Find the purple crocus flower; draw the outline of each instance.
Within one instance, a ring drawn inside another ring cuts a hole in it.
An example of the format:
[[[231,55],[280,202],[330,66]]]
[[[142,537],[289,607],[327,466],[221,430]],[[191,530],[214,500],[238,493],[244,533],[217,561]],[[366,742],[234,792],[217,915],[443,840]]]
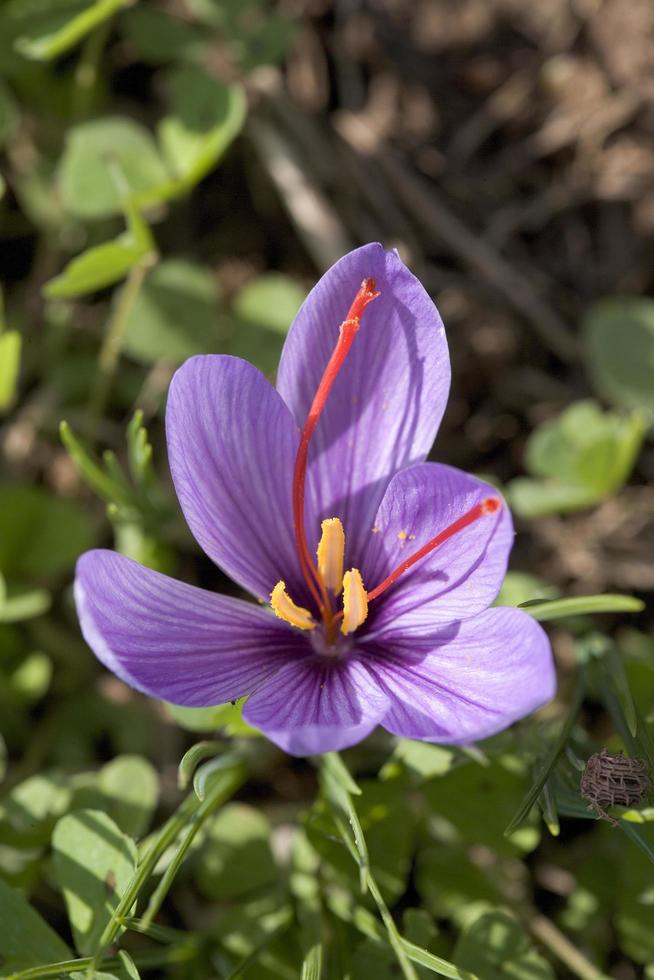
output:
[[[262,605],[218,595],[172,579],[108,550],[94,550],[80,557],[74,591],[83,635],[100,660],[131,687],[178,705],[210,706],[249,695],[242,715],[287,752],[303,755],[341,749],[362,739],[378,724],[397,736],[464,745],[497,732],[552,698],[555,682],[550,646],[542,628],[525,613],[513,608],[490,608],[504,577],[514,534],[509,511],[492,487],[447,465],[425,462],[444,412],[451,375],[442,321],[426,292],[394,252],[372,243],[347,254],[328,271],[310,293],[288,332],[275,389],[253,365],[228,355],[190,358],[174,375],[169,394],[166,421],[170,465],[181,507],[194,536],[207,555]]]

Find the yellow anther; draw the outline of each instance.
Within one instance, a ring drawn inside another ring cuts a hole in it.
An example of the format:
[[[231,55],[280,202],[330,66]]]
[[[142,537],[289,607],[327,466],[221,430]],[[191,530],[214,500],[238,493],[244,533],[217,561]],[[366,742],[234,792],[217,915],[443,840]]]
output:
[[[318,571],[325,585],[334,595],[338,595],[342,589],[345,536],[343,527],[339,518],[328,518],[321,523],[322,533],[317,552]]]
[[[341,624],[341,633],[350,634],[366,620],[368,611],[368,595],[364,586],[360,571],[356,568],[345,573],[343,580],[343,620]]]
[[[312,630],[317,625],[310,612],[306,609],[295,604],[286,591],[285,583],[280,580],[274,588],[271,594],[271,604],[276,616],[293,626],[303,630]]]

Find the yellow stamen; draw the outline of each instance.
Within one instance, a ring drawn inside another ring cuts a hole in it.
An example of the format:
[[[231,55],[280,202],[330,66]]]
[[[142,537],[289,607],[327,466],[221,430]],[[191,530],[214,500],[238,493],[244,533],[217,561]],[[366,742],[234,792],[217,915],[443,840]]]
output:
[[[339,594],[342,587],[345,538],[343,526],[338,518],[328,518],[321,523],[322,533],[317,552],[318,571],[325,585],[335,595]]]
[[[341,626],[341,633],[346,634],[351,633],[366,620],[368,611],[368,595],[365,589],[360,571],[356,568],[345,573],[343,580],[343,620]]]
[[[278,617],[291,625],[303,630],[312,630],[317,625],[310,612],[306,609],[295,604],[286,591],[285,583],[280,580],[275,586],[271,594],[271,604],[273,610]]]

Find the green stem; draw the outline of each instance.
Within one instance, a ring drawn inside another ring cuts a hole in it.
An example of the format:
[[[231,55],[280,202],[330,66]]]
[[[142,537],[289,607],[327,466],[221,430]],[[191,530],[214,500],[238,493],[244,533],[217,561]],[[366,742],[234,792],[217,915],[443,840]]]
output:
[[[191,961],[196,957],[198,950],[197,942],[187,940],[183,943],[164,950],[160,950],[133,956],[134,962],[138,969],[145,969],[175,965]],[[5,980],[39,980],[43,978],[56,977],[94,967],[94,961],[92,957],[83,957],[34,967],[7,975]],[[108,970],[118,968],[123,964],[116,956],[105,961],[105,965]]]
[[[582,980],[611,980],[591,963],[550,920],[541,915],[535,915],[528,924],[532,934],[556,956],[573,973]]]
[[[131,269],[127,279],[121,290],[115,309],[109,320],[99,356],[98,365],[98,375],[91,400],[90,411],[92,429],[94,432],[104,412],[112,380],[115,373],[129,317],[148,270],[155,264],[157,257],[155,253],[146,253]]]
[[[405,951],[404,941],[399,932],[374,878],[369,871],[368,876],[368,888],[377,906],[384,924],[392,947],[406,980],[418,980],[417,974]]]
[[[112,25],[112,18],[108,18],[88,35],[82,47],[80,58],[75,70],[75,81],[72,111],[73,118],[80,120],[88,116],[93,94],[99,75],[99,65],[103,50],[110,33]]]
[[[103,958],[106,949],[114,940],[123,926],[123,920],[129,913],[136,900],[141,889],[150,876],[159,860],[168,847],[172,844],[199,806],[199,802],[195,794],[191,793],[166,823],[137,868],[120,901],[116,907],[100,939],[99,946],[94,957],[90,959],[88,977],[92,977]]]
[[[241,786],[246,777],[245,767],[241,765],[230,770],[221,775],[191,818],[188,829],[179,846],[175,855],[151,897],[140,924],[142,929],[148,929],[159,910],[194,839],[208,817]]]

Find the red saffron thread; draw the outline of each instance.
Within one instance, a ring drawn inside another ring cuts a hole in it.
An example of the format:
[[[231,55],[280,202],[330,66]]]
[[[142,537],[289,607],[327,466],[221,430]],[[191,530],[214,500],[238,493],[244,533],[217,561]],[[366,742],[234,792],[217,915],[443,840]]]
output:
[[[313,560],[307,544],[304,518],[306,477],[309,445],[319,419],[335,381],[344,363],[360,325],[360,320],[367,305],[379,295],[374,278],[365,278],[361,285],[345,319],[340,327],[338,340],[317,389],[303,428],[295,461],[292,494],[293,518],[296,542],[302,573],[328,627],[332,621],[331,601]]]
[[[377,598],[395,583],[401,575],[432,551],[452,537],[461,530],[475,522],[483,516],[497,512],[502,505],[502,501],[496,497],[488,497],[476,505],[430,540],[413,554],[398,565],[381,583],[368,593],[369,602]]]
[[[502,505],[501,499],[496,497],[489,497],[484,499],[439,533],[401,563],[380,583],[373,589],[367,593],[369,603],[377,598],[390,587],[410,568],[432,551],[466,527],[470,525],[485,515],[497,512]],[[334,622],[339,621],[343,615],[342,611],[334,615]]]

